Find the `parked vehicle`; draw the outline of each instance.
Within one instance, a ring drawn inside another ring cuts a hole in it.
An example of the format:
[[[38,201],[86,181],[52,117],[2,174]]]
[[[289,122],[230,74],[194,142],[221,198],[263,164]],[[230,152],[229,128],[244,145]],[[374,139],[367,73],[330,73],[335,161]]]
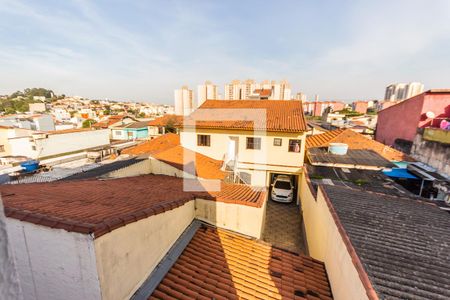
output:
[[[294,190],[294,186],[291,181],[290,177],[285,175],[278,175],[272,185],[271,197],[273,201],[287,203],[289,203],[293,201]]]

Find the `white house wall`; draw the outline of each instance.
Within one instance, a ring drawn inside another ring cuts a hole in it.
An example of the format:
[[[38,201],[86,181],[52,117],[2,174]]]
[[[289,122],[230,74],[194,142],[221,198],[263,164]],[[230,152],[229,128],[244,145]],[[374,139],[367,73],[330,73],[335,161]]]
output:
[[[102,146],[109,145],[109,129],[103,129],[101,130],[81,131],[77,132],[60,134],[54,134],[48,135],[48,138],[44,139],[36,139],[36,147],[40,157],[46,157],[60,154],[88,149]]]
[[[93,238],[89,235],[71,232],[60,229],[54,229],[21,221],[16,219],[7,218],[8,233],[14,253],[19,279],[23,292],[24,299],[51,300],[58,300],[100,299],[100,289],[97,274]]]

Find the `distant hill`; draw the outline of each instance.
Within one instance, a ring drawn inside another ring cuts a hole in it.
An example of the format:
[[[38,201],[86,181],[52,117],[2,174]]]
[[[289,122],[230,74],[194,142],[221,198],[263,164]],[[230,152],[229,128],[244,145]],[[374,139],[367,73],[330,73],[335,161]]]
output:
[[[27,88],[22,91],[17,91],[6,97],[6,99],[0,99],[0,112],[3,112],[5,114],[13,114],[19,112],[25,112],[29,110],[29,104],[31,103],[42,102],[43,99],[46,102],[51,102],[66,96],[62,95],[58,96],[51,90],[43,88]]]

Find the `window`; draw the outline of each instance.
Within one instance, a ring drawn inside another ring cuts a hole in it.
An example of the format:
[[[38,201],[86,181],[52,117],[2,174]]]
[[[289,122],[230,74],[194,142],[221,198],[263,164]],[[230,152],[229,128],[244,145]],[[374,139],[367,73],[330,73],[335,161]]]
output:
[[[5,146],[4,145],[0,145],[0,152],[4,152],[5,150]]]
[[[38,150],[37,149],[35,145],[32,145],[32,150],[34,151]]]
[[[247,143],[246,148],[249,149],[253,149],[257,150],[261,149],[261,138],[259,138],[247,137]]]
[[[122,134],[122,132],[120,131],[115,131],[115,132],[117,136],[121,136]]]
[[[164,134],[164,127],[158,127],[158,134]]]
[[[282,146],[282,139],[280,138],[274,138],[274,140],[273,145],[276,146]]]
[[[210,135],[197,135],[197,145],[200,146],[208,146],[209,148],[210,144]]]
[[[294,152],[299,153],[301,150],[301,140],[292,139],[290,140],[289,141],[289,147],[288,151],[290,152]]]

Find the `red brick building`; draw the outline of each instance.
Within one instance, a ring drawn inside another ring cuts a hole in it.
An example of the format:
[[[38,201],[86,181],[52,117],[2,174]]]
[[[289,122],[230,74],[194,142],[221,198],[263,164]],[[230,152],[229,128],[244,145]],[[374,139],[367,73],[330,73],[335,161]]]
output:
[[[435,89],[430,90],[401,102],[385,109],[379,111],[375,139],[378,141],[390,146],[394,145],[395,141],[399,139],[406,141],[413,141],[417,131],[417,128],[421,128],[430,126],[437,127],[442,119],[446,118],[450,118],[450,89]],[[431,112],[436,116],[432,119],[426,116],[426,112]]]
[[[367,112],[368,106],[368,102],[366,101],[356,101],[352,103],[352,109],[356,112],[364,114]]]
[[[303,108],[304,112],[306,115],[317,116],[322,116],[322,115],[324,111],[327,107],[331,107],[333,111],[337,111],[341,110],[345,108],[345,103],[338,101],[315,101],[313,102],[303,102]]]

